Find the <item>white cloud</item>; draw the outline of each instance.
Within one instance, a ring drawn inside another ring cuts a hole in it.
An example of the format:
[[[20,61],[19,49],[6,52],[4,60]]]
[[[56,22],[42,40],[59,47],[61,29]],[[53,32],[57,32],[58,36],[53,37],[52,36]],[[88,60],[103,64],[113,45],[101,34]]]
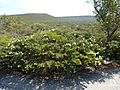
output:
[[[46,13],[56,16],[62,16],[77,15],[86,15],[90,14],[88,15],[94,14],[92,13],[93,9],[93,6],[90,4],[86,3],[86,0],[4,0],[0,0],[0,3],[3,2],[1,3],[6,2],[4,3],[9,2],[11,1],[12,2],[8,4],[12,4],[15,1],[19,4],[15,5],[18,7],[19,5],[20,10],[18,10],[15,12],[19,12],[22,13],[19,11],[22,11],[28,13]],[[15,11],[17,9],[13,10]],[[13,13],[14,13],[14,12],[10,12]]]

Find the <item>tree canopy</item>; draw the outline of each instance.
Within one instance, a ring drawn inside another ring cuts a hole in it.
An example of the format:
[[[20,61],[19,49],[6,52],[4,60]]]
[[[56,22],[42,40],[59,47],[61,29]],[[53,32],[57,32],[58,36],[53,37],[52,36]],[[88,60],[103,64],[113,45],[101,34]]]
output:
[[[102,27],[102,29],[105,33],[107,42],[111,41],[112,37],[117,30],[119,29],[120,23],[120,1],[118,0],[93,0],[94,4],[95,13],[97,18],[97,22],[98,20]]]

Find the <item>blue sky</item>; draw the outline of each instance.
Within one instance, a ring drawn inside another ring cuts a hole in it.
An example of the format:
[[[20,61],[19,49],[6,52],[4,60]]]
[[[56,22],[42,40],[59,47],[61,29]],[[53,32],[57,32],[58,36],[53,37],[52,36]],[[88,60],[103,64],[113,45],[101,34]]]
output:
[[[16,14],[31,13],[45,13],[55,16],[70,16],[85,15],[93,15],[93,13],[94,9],[91,3],[87,3],[87,0],[0,0],[0,12],[1,16],[3,14]]]

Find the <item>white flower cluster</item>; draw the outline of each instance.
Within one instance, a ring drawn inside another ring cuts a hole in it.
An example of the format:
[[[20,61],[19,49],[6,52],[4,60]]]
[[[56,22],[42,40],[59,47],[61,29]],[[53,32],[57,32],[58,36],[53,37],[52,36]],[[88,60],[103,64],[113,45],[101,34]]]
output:
[[[67,46],[71,47],[71,44],[70,43],[66,43],[66,47]]]

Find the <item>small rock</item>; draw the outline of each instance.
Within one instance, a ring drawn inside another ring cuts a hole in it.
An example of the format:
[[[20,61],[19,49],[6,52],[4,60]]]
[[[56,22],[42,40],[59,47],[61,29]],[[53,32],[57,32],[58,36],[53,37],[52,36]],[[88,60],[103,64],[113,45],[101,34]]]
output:
[[[95,68],[93,67],[87,67],[84,69],[91,71],[95,71]]]

